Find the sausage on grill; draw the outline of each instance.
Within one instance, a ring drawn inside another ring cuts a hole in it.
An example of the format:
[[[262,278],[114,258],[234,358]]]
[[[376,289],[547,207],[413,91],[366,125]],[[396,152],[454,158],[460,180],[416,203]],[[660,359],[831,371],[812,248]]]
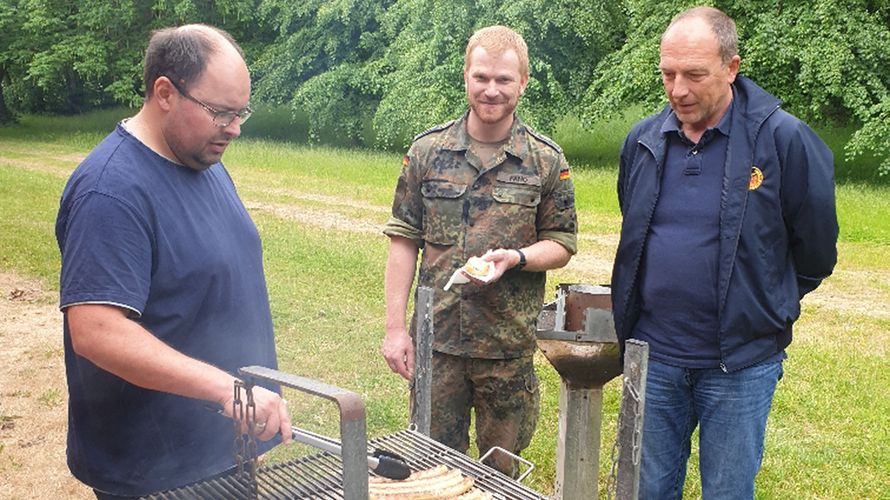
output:
[[[490,494],[475,488],[473,478],[463,476],[458,470],[449,468],[444,465],[438,465],[430,469],[414,472],[406,480],[395,480],[377,477],[370,477],[369,482],[369,496],[371,500],[436,500],[443,499],[484,500],[493,498]]]

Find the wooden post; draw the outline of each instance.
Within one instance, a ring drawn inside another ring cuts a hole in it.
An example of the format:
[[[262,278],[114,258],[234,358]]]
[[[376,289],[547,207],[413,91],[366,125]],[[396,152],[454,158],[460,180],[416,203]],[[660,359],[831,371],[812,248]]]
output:
[[[431,383],[432,343],[434,331],[433,318],[433,290],[428,287],[418,287],[415,306],[416,333],[415,344],[415,369],[413,381],[412,402],[412,422],[420,433],[429,436],[431,420]]]
[[[639,494],[640,456],[643,436],[642,429],[645,406],[645,396],[649,348],[648,343],[629,338],[625,344],[624,369],[624,381],[617,437],[619,452],[617,471],[617,485],[616,498],[620,500],[636,500]]]
[[[598,498],[598,478],[602,415],[603,387],[585,388],[570,388],[566,382],[562,381],[560,390],[555,499],[566,500],[589,498]]]

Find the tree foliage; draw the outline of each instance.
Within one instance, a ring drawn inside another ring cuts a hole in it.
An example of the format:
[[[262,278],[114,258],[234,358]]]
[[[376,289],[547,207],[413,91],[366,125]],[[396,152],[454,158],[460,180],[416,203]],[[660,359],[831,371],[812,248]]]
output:
[[[694,3],[650,0],[341,0],[229,0],[221,3],[207,0],[78,0],[0,0],[0,122],[10,120],[13,111],[71,113],[116,103],[135,105],[141,101],[141,58],[151,29],[192,22],[212,23],[231,32],[245,49],[254,80],[254,100],[287,105],[308,114],[313,138],[324,128],[360,144],[372,136],[378,145],[402,148],[413,134],[458,115],[466,108],[462,76],[465,41],[479,26],[508,24],[524,35],[530,48],[530,81],[519,111],[526,120],[544,131],[565,114],[577,115],[588,124],[636,106],[652,112],[666,103],[657,70],[659,37],[672,16]],[[853,125],[857,130],[847,146],[847,155],[876,154],[885,173],[890,171],[890,8],[888,0],[705,0],[734,17],[739,27],[742,72],[785,101],[787,109],[811,123]]]
[[[304,2],[293,2],[286,0],[267,0],[261,3],[259,12],[277,34],[277,39],[268,45],[251,66],[257,83],[256,94],[258,99],[280,104],[287,102],[314,117],[310,132],[315,137],[321,128],[328,128],[356,141],[361,138],[363,126],[369,119],[381,96],[372,67],[375,60],[379,59],[386,46],[379,31],[379,22],[391,2],[384,0],[311,0]]]
[[[577,0],[520,0],[508,4],[492,1],[440,0],[318,0],[297,4],[280,0],[264,0],[258,10],[263,20],[278,32],[278,39],[269,44],[253,66],[257,98],[279,103],[286,102],[312,116],[311,134],[316,137],[320,129],[329,129],[360,143],[370,125],[379,145],[402,147],[414,133],[460,114],[465,106],[462,84],[463,54],[467,38],[479,27],[496,23],[510,25],[525,35],[531,49],[531,79],[524,107],[526,118],[545,126],[570,110],[572,97],[584,88],[598,58],[617,47],[621,39],[624,16],[618,4],[602,2],[600,6]]]
[[[80,0],[76,2],[61,0],[0,0],[0,39],[3,49],[0,55],[0,82],[5,100],[0,102],[0,119],[13,117],[10,109],[29,112],[75,113],[115,103],[135,106],[141,102],[142,58],[150,31],[157,28],[191,22],[202,22],[224,25],[237,36],[251,33],[250,40],[260,35],[248,26],[257,2],[252,0],[217,2],[197,0],[123,0],[112,2],[101,0]]]
[[[599,58],[617,47],[621,36],[624,16],[615,3],[566,0],[518,0],[507,3],[488,0],[474,2],[458,1],[403,0],[397,2],[382,23],[386,36],[393,41],[385,54],[378,73],[384,93],[374,116],[374,129],[385,145],[397,144],[410,131],[416,132],[460,114],[465,106],[463,83],[463,58],[467,39],[478,28],[493,24],[508,25],[522,33],[529,47],[530,77],[522,107],[523,116],[534,125],[547,129],[557,118],[571,111],[574,96],[583,89]]]
[[[846,148],[849,157],[870,152],[882,160],[879,168],[882,173],[890,173],[890,3],[858,0],[825,0],[780,2],[776,0],[709,1],[708,4],[724,11],[736,20],[740,38],[741,72],[784,101],[784,107],[806,121],[821,124],[853,124],[859,128]],[[649,0],[627,1],[632,26],[622,47],[602,61],[580,107],[580,114],[589,123],[635,103],[643,103],[650,111],[666,103],[657,72],[659,37],[672,16],[692,5],[663,4]]]

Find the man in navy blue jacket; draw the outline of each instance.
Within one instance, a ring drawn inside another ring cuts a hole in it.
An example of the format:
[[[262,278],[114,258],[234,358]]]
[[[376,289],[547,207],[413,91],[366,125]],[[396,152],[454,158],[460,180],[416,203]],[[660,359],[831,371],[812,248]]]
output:
[[[717,9],[700,6],[677,15],[662,36],[659,65],[670,106],[638,123],[628,135],[621,152],[618,193],[623,222],[613,273],[613,310],[619,339],[642,339],[650,345],[641,463],[640,499],[681,499],[692,433],[698,425],[703,498],[754,498],[754,480],[761,463],[766,422],[794,322],[800,314],[800,299],[830,275],[836,262],[837,223],[835,206],[832,153],[808,126],[780,108],[780,101],[738,73],[740,62],[734,21]]]

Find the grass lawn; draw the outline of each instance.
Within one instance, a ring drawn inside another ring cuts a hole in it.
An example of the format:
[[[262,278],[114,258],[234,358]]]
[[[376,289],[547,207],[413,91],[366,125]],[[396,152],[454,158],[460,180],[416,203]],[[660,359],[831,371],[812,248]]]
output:
[[[388,241],[378,230],[387,217],[402,154],[313,147],[250,137],[234,142],[224,159],[263,237],[267,276],[282,370],[344,387],[362,395],[366,401],[369,433],[373,438],[408,426],[406,383],[388,370],[379,352],[383,331],[383,271]],[[759,498],[890,498],[890,403],[887,347],[890,341],[890,187],[882,180],[863,182],[863,175],[839,172],[838,205],[841,224],[840,259],[836,273],[817,292],[807,297],[776,397],[767,433],[765,459],[757,485]],[[113,111],[63,119],[27,117],[19,126],[0,128],[0,268],[40,280],[49,289],[57,289],[59,262],[53,230],[59,197],[67,176],[124,112]],[[588,166],[579,166],[585,155],[579,154],[573,171],[580,225],[579,254],[568,267],[549,274],[548,300],[559,282],[608,283],[620,220],[615,197],[615,165],[609,163],[609,151],[618,151],[622,133],[594,138]],[[536,360],[542,388],[542,411],[534,441],[524,455],[538,465],[529,486],[550,494],[553,490],[559,378],[541,357]],[[337,428],[333,405],[298,394],[288,394],[296,424],[333,435]],[[619,391],[615,380],[606,385],[600,481],[604,485],[616,423]],[[687,498],[700,497],[695,455],[687,479]],[[582,151],[585,138],[562,130],[575,151]],[[302,451],[296,447],[275,451],[273,460],[284,459]]]

